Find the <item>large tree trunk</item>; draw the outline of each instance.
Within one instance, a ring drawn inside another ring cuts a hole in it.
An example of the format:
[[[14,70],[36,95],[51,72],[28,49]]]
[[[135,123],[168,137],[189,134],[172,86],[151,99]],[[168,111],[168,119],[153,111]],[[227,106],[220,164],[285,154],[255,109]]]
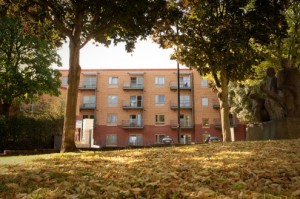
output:
[[[218,89],[220,89],[218,92],[218,98],[220,103],[221,119],[222,131],[223,137],[223,141],[226,142],[230,142],[231,140],[230,126],[229,117],[229,112],[228,93],[228,81],[226,73],[226,71],[221,71],[220,80],[221,78],[221,88]]]
[[[68,83],[67,101],[65,111],[64,124],[63,135],[62,140],[61,153],[66,152],[68,152],[77,151],[77,150],[74,139],[76,124],[76,112],[77,106],[78,90],[80,78],[80,73],[81,69],[79,64],[80,50],[80,40],[72,39],[70,38],[69,50],[70,50],[69,68]]]

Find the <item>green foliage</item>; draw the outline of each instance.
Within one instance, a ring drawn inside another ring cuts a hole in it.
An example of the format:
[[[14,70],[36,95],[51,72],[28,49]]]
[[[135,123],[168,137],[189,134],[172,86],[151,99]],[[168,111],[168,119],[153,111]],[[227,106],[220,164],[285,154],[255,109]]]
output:
[[[272,67],[277,71],[281,70],[282,68],[280,63],[283,58],[290,58],[292,61],[292,65],[296,67],[300,66],[300,30],[300,2],[296,1],[290,1],[289,7],[284,13],[287,22],[288,28],[287,34],[286,38],[276,37],[271,44],[266,46],[258,45],[254,46],[262,52],[262,56],[264,57],[264,61],[253,67],[255,71],[255,76],[251,78],[252,83],[251,85],[243,84],[248,88],[256,88],[252,92],[261,95],[261,91],[258,89],[260,84],[263,82],[266,76],[266,72],[267,68]],[[232,91],[235,95],[231,100],[231,109],[238,113],[239,118],[248,122],[254,122],[249,118],[253,111],[248,109],[249,106],[247,106],[243,103],[238,100],[245,97],[245,93],[238,92],[238,88],[231,87]],[[244,102],[247,104],[251,104],[250,99],[246,98],[248,102]]]
[[[255,120],[253,113],[252,101],[249,99],[250,94],[255,93],[260,93],[260,84],[257,84],[257,82],[248,80],[243,82],[229,83],[229,97],[230,111],[231,113],[236,115],[239,120],[240,121],[244,123],[253,123]]]
[[[178,60],[182,63],[199,71],[201,75],[212,73],[215,78],[216,84],[219,85],[219,79],[216,78],[220,70],[225,70],[227,76],[231,81],[242,80],[253,74],[252,65],[259,63],[262,58],[258,49],[252,47],[257,43],[264,45],[270,43],[275,36],[281,38],[285,36],[286,25],[284,17],[281,12],[285,5],[283,1],[279,2],[269,1],[249,1],[245,0],[241,1],[204,1],[188,1],[188,3],[181,5],[178,9],[183,12],[182,17],[173,25],[173,29],[163,29],[163,34],[160,29],[156,36],[156,40],[162,44],[166,43],[170,43],[178,48],[174,56]],[[176,28],[178,32],[177,36]]]
[[[61,0],[49,1],[40,0],[30,1],[26,0],[22,2],[13,1],[14,6],[18,5],[20,10],[30,16],[32,21],[39,21],[46,24],[46,22],[54,29],[58,31],[60,35],[67,37],[71,40],[78,40],[80,48],[81,48],[92,39],[98,43],[104,44],[106,46],[112,43],[116,44],[120,42],[126,42],[126,51],[132,51],[134,48],[134,44],[137,39],[145,39],[151,32],[152,28],[158,19],[162,18],[164,15],[166,7],[166,0],[115,0],[95,1],[89,0],[84,2],[78,1],[59,1]]]
[[[55,0],[51,1],[37,0],[25,0],[21,2],[17,0],[7,1],[15,6],[17,5],[28,16],[30,16],[33,21],[45,23],[47,21],[52,28],[58,31],[61,36],[69,38],[70,55],[68,84],[69,83],[67,100],[66,105],[64,133],[62,148],[62,152],[69,151],[73,151],[77,150],[74,141],[76,115],[77,97],[74,93],[77,93],[79,84],[81,67],[79,62],[80,56],[80,50],[92,39],[99,43],[103,44],[107,46],[112,42],[115,44],[119,42],[126,42],[126,51],[132,51],[136,40],[140,38],[144,38],[151,33],[152,29],[156,22],[164,16],[166,8],[166,0],[106,0],[96,1],[92,0],[80,1],[67,1]]]
[[[217,0],[207,1],[200,0],[190,1],[174,1],[171,5],[175,6],[170,10],[177,9],[181,13],[173,23],[166,23],[158,28],[154,38],[158,42],[163,46],[174,46],[176,49],[173,58],[191,68],[195,69],[202,75],[211,75],[218,93],[218,97],[221,105],[221,117],[223,137],[224,141],[230,141],[228,92],[228,83],[231,82],[241,81],[252,76],[254,73],[253,65],[258,65],[263,58],[261,55],[262,46],[266,46],[277,38],[285,38],[287,25],[282,12],[285,8],[287,1],[275,1],[271,0],[257,1],[248,0],[232,1],[221,1]]]
[[[59,119],[64,117],[65,100],[63,95],[58,97],[52,97],[40,98],[36,100],[29,104],[21,104],[16,106],[21,106],[21,109],[20,114],[26,117],[32,117],[38,119],[52,119],[54,120]]]
[[[19,149],[28,150],[49,148],[53,148],[53,136],[62,134],[63,118],[50,119],[48,118],[41,118],[37,119],[32,117],[18,117],[8,118],[2,117],[0,120],[1,129],[0,127],[0,151],[7,149]]]
[[[55,63],[59,65],[60,63],[60,57],[48,42],[26,31],[28,27],[24,26],[18,18],[12,17],[4,17],[0,19],[0,29],[1,27],[0,37],[0,104],[10,106],[14,100],[25,102],[29,102],[35,96],[39,96],[46,93],[53,95],[59,95],[58,87],[60,86],[60,75],[59,71],[50,68],[51,64]],[[6,110],[1,113],[7,115],[7,110]]]

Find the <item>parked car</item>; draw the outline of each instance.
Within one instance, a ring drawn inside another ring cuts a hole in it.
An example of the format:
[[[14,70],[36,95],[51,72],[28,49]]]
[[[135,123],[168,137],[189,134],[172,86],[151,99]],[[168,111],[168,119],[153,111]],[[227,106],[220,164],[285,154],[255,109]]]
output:
[[[164,144],[174,144],[174,142],[172,138],[168,136],[167,136],[163,138],[162,139],[161,143]]]
[[[206,138],[205,143],[218,142],[222,141],[217,137],[215,136],[210,136]]]

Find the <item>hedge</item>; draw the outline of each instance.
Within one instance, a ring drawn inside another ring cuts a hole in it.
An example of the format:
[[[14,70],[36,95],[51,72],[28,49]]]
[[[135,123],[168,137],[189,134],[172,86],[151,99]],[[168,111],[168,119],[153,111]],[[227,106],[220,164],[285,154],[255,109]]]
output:
[[[39,119],[27,117],[20,117],[8,118],[0,117],[0,152],[3,152],[3,150],[25,150],[44,149],[48,149],[53,148],[54,144],[54,137],[62,134],[63,124],[63,119]]]

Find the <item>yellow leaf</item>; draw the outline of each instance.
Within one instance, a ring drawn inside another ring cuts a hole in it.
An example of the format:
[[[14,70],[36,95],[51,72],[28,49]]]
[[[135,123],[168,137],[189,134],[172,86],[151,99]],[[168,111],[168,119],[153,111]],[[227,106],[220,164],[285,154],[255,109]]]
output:
[[[141,191],[142,193],[142,189],[140,188],[131,188],[133,189],[129,189],[133,192],[134,195],[139,195],[140,193]]]

